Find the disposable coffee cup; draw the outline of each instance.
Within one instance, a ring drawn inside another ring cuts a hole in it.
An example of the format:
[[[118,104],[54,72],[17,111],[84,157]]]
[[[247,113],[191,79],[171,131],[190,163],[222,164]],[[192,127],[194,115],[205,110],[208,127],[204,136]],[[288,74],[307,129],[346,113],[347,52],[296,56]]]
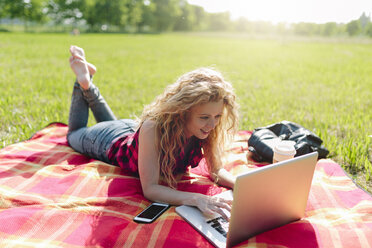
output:
[[[273,153],[273,163],[275,163],[289,159],[293,158],[295,156],[296,152],[295,147],[294,148],[295,143],[294,141],[290,141],[287,140],[279,142],[274,148]]]

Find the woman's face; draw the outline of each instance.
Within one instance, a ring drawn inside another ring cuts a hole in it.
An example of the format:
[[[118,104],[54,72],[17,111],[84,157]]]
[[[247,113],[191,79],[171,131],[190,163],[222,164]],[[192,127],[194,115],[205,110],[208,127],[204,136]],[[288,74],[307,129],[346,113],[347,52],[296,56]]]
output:
[[[224,105],[222,100],[215,102],[210,102],[192,107],[188,115],[187,115],[185,131],[187,138],[194,136],[200,139],[206,139],[210,133],[216,126],[219,122],[223,112]]]

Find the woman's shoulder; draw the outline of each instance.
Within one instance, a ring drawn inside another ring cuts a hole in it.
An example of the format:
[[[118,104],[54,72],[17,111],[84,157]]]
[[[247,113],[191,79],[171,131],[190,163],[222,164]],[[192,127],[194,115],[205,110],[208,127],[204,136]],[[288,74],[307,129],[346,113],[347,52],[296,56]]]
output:
[[[142,123],[141,127],[142,131],[144,128],[145,130],[154,129],[156,125],[156,122],[152,120],[146,120]]]
[[[143,135],[147,136],[151,135],[151,136],[155,135],[156,126],[156,122],[152,120],[145,120],[142,124],[139,131],[140,135],[143,136]]]

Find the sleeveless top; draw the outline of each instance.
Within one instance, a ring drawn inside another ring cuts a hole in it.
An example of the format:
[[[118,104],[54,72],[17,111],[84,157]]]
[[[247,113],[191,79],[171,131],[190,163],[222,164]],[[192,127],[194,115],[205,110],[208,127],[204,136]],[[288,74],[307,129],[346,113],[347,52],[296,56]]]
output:
[[[116,139],[111,146],[107,151],[107,156],[111,164],[119,166],[125,171],[133,174],[138,175],[138,151],[139,129],[137,131]],[[176,157],[176,165],[174,170],[174,174],[185,173],[188,167],[190,166],[193,168],[197,166],[203,157],[201,149],[202,145],[202,141],[196,137],[192,137],[189,142],[191,142],[188,151],[184,151],[184,148],[178,157]]]

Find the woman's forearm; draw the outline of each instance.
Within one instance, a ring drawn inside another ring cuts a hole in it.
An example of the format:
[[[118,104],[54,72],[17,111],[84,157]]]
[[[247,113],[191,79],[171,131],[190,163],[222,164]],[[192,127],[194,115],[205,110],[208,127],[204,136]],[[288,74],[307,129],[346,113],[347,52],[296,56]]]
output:
[[[234,188],[235,180],[236,180],[235,176],[234,176],[229,172],[226,169],[222,168],[223,169],[219,169],[216,175],[215,182],[222,186],[228,187],[232,189]]]
[[[165,202],[172,205],[185,205],[194,206],[198,208],[205,215],[210,217],[216,215],[214,214],[219,214],[228,220],[228,216],[226,214],[222,209],[230,211],[231,207],[231,200],[227,200],[219,197],[213,196],[203,195],[203,194],[187,192],[175,190],[165,186],[155,184],[147,188],[144,192],[146,198],[152,201],[159,202]]]
[[[154,184],[146,188],[148,189],[144,189],[144,196],[148,199],[155,202],[164,202],[168,203],[172,205],[184,205],[197,206],[198,202],[201,198],[205,198],[204,200],[208,198],[208,196],[202,194],[196,193],[187,192],[176,190],[162,185]],[[219,185],[231,188],[233,189],[235,182],[236,178],[230,173],[226,170],[222,168],[217,172],[215,180]]]
[[[144,191],[144,196],[148,199],[155,202],[164,202],[173,205],[184,205],[197,206],[198,199],[201,198],[207,198],[208,196],[202,194],[196,193],[187,192],[176,190],[173,189],[162,185],[155,184],[150,186],[145,190]]]

